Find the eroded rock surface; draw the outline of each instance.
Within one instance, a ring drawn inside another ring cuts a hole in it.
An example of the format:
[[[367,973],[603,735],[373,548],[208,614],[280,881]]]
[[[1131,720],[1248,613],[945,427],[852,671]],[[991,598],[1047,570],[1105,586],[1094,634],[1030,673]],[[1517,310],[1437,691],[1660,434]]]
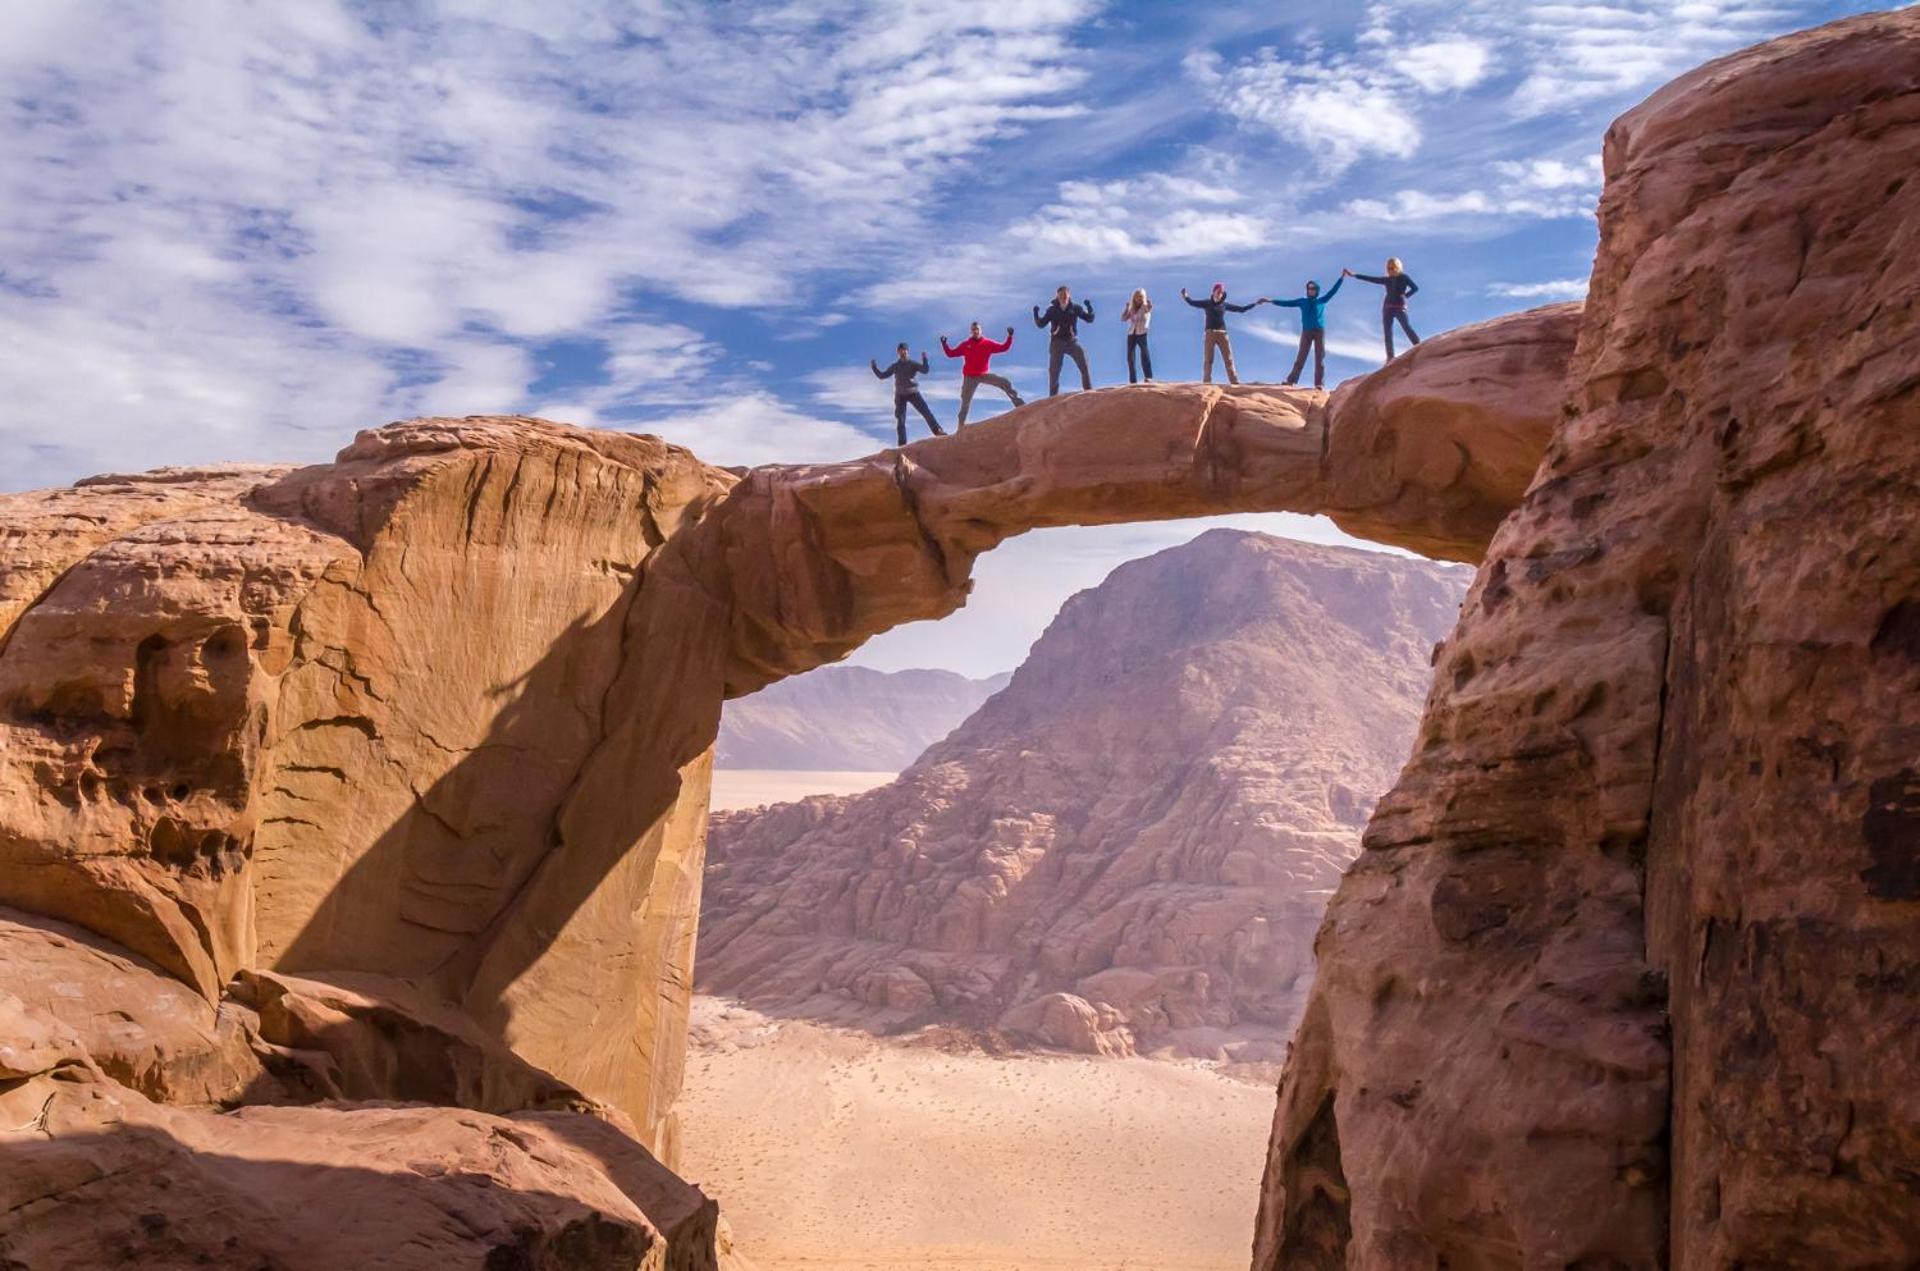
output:
[[[1435,643],[1454,624],[1466,570],[1217,529],[1187,544],[1120,567],[1103,583],[1070,599],[1005,689],[889,786],[852,798],[820,798],[759,811],[714,816],[698,963],[700,989],[742,998],[757,1008],[890,1032],[935,1024],[1001,1034],[1020,1042],[1106,1055],[1153,1051],[1264,1063],[1281,1059],[1310,979],[1312,932],[1375,800],[1391,783],[1410,747]]]
[[[0,926],[0,1056],[10,1111],[47,1096],[9,1126],[1,1152],[52,1170],[0,1228],[9,1257],[59,1266],[103,1255],[78,1217],[89,1167],[118,1178],[190,1172],[184,1158],[281,1159],[283,1130],[312,1148],[285,1158],[320,1171],[371,1124],[360,1101],[406,1101],[408,1133],[444,1140],[434,1171],[477,1176],[500,1199],[474,1216],[472,1240],[530,1231],[527,1258],[568,1264],[572,1240],[692,1266],[720,1257],[721,1236],[658,1214],[613,1163],[534,1204],[545,1148],[487,1158],[488,1118],[568,1117],[615,1128],[657,1182],[672,1160],[714,737],[723,699],[832,658],[896,622],[945,614],[962,600],[975,554],[1035,525],[1157,518],[1256,508],[1319,510],[1358,476],[1330,469],[1324,397],[1310,392],[1181,386],[1087,394],[869,460],[735,476],[657,440],[506,417],[416,421],[363,433],[328,466],[161,471],[0,499],[0,902],[14,915]],[[238,1164],[176,1194],[197,1212],[247,1181]],[[201,1235],[127,1249],[153,1266],[207,1252]],[[411,1185],[392,1230],[425,1219],[437,1192]],[[1451,529],[1421,531],[1471,555],[1480,541]],[[1433,480],[1478,490],[1476,463]],[[635,1205],[665,1243],[641,1241]],[[1358,500],[1399,500],[1402,482]],[[434,1247],[456,1261],[477,1244]]]
[[[1920,1035],[1911,1027],[1920,972],[1920,784],[1920,601],[1920,291],[1920,9],[1845,21],[1736,55],[1684,77],[1617,122],[1607,141],[1601,240],[1563,423],[1523,504],[1502,526],[1442,657],[1413,762],[1376,814],[1319,936],[1319,975],[1281,1092],[1255,1255],[1256,1268],[1902,1266],[1920,1261]]]

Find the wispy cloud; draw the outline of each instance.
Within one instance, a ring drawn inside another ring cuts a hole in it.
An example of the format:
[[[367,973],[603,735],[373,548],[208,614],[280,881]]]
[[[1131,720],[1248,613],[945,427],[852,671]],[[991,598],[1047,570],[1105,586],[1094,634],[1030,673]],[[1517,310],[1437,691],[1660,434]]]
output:
[[[1502,298],[1525,299],[1565,300],[1585,298],[1588,291],[1588,280],[1584,277],[1523,283],[1493,283],[1487,287],[1488,294]]]
[[[0,258],[33,266],[0,292],[0,344],[10,365],[0,437],[20,439],[51,416],[67,420],[62,443],[13,479],[77,475],[69,465],[129,467],[202,449],[182,435],[218,437],[229,455],[313,457],[363,422],[455,402],[490,411],[525,407],[538,374],[532,343],[563,339],[609,345],[601,382],[568,394],[611,418],[660,386],[713,374],[711,350],[683,337],[669,350],[633,324],[634,313],[673,300],[720,307],[804,304],[817,279],[869,244],[908,238],[976,156],[1039,122],[1077,113],[1071,31],[1098,8],[1091,0],[1054,0],[980,13],[919,1],[752,8],[454,5],[371,12],[326,0],[295,5],[170,10],[24,4],[0,8],[0,56],[11,90],[1,111]]]

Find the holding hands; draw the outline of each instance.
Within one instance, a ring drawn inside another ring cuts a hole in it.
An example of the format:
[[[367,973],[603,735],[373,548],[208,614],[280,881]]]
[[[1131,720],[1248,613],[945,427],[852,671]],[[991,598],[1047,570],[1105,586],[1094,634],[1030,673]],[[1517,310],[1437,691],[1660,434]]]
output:
[[[1349,268],[1343,268],[1341,272],[1342,277],[1354,277],[1353,271]]]

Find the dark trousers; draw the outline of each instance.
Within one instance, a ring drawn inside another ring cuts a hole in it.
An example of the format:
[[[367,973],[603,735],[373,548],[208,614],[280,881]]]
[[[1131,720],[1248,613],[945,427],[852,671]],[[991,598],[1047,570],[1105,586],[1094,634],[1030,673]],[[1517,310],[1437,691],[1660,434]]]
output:
[[[897,396],[894,402],[899,445],[903,446],[907,445],[906,412],[909,404],[915,407],[926,422],[933,435],[946,435],[936,421],[928,405],[920,392],[916,391],[909,394]]]
[[[1087,359],[1078,340],[1055,341],[1049,343],[1049,366],[1048,371],[1050,396],[1058,394],[1060,374],[1063,358],[1071,358],[1079,369],[1083,390],[1091,388]]]
[[[1126,353],[1130,383],[1138,382],[1136,375],[1136,349],[1141,368],[1147,381],[1153,381],[1153,374],[1147,333],[1134,334],[1130,332],[1126,338]]]
[[[1393,326],[1396,319],[1412,344],[1417,346],[1421,341],[1410,325],[1406,308],[1383,308],[1383,333],[1387,358],[1391,360],[1395,355]]]
[[[1314,387],[1319,388],[1324,386],[1325,338],[1325,329],[1308,329],[1302,331],[1297,355],[1285,383],[1291,385],[1297,384],[1310,350],[1314,353]]]

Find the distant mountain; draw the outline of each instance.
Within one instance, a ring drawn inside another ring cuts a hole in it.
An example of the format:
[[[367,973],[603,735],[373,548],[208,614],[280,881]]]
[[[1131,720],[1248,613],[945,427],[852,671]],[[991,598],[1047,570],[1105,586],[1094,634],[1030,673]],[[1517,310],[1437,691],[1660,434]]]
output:
[[[945,670],[878,671],[860,667],[828,666],[775,684],[751,696],[726,704],[716,748],[717,768],[896,772],[907,767],[931,744],[944,737],[1010,679],[1010,672],[977,681]]]
[[[1042,1044],[1107,1054],[1149,1049],[1259,1061],[1279,1059],[1309,985],[1312,937],[1335,879],[1357,851],[1361,827],[1409,753],[1429,677],[1432,647],[1452,626],[1471,571],[1410,559],[1215,529],[1182,546],[1119,567],[1100,585],[1069,600],[1008,685],[891,784],[856,797],[825,797],[713,818],[697,968],[700,989],[738,996],[759,1007],[886,1031],[940,1023]]]

